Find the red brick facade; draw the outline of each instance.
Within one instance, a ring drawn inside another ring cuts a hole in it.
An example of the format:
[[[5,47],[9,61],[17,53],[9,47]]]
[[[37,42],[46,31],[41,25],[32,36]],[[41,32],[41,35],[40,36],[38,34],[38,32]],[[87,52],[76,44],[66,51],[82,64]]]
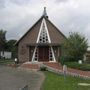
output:
[[[38,44],[36,43],[38,35],[40,28],[43,18],[45,19],[49,34],[51,41],[52,42],[45,45],[47,46],[52,46],[53,50],[54,50],[55,58],[57,61],[58,59],[61,54],[61,50],[60,46],[66,38],[52,23],[48,20],[49,19],[43,16],[28,30],[28,31],[16,44],[18,47],[18,58],[20,62],[32,61],[30,60],[32,60],[32,56],[33,56],[35,46],[37,46],[37,47],[41,45]],[[46,44],[42,44],[41,46],[42,46]]]

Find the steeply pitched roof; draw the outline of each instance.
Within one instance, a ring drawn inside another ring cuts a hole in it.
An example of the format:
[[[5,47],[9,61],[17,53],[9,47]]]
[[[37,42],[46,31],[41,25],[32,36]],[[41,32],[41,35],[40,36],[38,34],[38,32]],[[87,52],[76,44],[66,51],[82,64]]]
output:
[[[59,44],[63,43],[63,42],[66,38],[66,36],[53,24],[50,20],[46,18],[46,22],[49,33],[50,39],[51,39],[51,43],[59,43]]]
[[[48,18],[43,15],[30,29],[17,41],[15,45],[19,45],[18,44],[24,37],[25,39],[25,35],[26,37],[28,33],[31,33],[31,31],[34,31],[32,32],[33,33],[29,35],[32,35],[31,37],[30,38],[30,42],[36,43],[36,41],[40,27],[41,23],[43,18],[45,18],[47,26],[49,33],[51,41],[51,43],[59,43],[59,44],[63,42],[64,39],[66,39],[65,35],[51,22]],[[32,34],[35,34],[33,36]]]
[[[37,22],[41,22],[41,21],[43,17],[43,16],[33,25],[32,26],[20,39],[15,43],[15,45],[19,45],[18,44],[30,31],[39,23]]]

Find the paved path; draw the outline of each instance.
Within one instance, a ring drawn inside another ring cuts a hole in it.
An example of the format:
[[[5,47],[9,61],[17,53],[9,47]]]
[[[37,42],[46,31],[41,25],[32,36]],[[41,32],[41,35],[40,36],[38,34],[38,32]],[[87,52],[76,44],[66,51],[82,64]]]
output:
[[[69,68],[68,67],[67,72],[74,73],[76,74],[85,76],[90,77],[90,71],[84,71],[71,68]],[[61,70],[63,73],[63,69],[62,65],[61,65],[57,63],[45,63],[43,64],[53,68],[57,70]]]
[[[30,86],[29,87],[29,90],[40,90],[41,85],[43,80],[44,80],[44,76],[43,73],[34,71],[26,70],[24,70],[16,68],[7,67],[3,66],[0,65],[0,90],[21,90],[21,88],[22,88],[26,85]]]

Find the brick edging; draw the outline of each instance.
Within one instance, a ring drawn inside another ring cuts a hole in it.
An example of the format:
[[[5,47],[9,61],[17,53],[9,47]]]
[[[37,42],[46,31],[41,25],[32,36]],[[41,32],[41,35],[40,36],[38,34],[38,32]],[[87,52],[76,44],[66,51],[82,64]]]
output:
[[[77,73],[73,73],[69,71],[68,72],[67,70],[66,75],[74,76],[72,77],[77,77],[85,79],[90,79],[90,77],[88,76],[82,75]],[[61,70],[53,68],[43,64],[43,66],[47,67],[47,70],[61,75],[64,75],[64,72]]]

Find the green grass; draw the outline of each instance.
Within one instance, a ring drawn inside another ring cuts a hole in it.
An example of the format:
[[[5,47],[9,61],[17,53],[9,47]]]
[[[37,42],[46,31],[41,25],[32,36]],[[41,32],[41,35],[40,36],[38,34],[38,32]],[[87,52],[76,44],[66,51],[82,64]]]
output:
[[[8,60],[10,59],[6,60],[7,59],[3,60],[0,59],[0,65],[5,65],[10,64],[14,64],[14,60]]]
[[[69,67],[82,70],[86,71],[90,71],[90,64],[86,63],[78,64],[78,62],[65,62],[65,64]]]
[[[46,77],[42,87],[42,90],[90,90],[90,86],[78,86],[78,83],[89,83],[90,85],[90,80],[87,80],[79,78],[68,76],[67,75],[65,79],[64,76],[59,75],[51,72],[46,71],[45,74]]]

